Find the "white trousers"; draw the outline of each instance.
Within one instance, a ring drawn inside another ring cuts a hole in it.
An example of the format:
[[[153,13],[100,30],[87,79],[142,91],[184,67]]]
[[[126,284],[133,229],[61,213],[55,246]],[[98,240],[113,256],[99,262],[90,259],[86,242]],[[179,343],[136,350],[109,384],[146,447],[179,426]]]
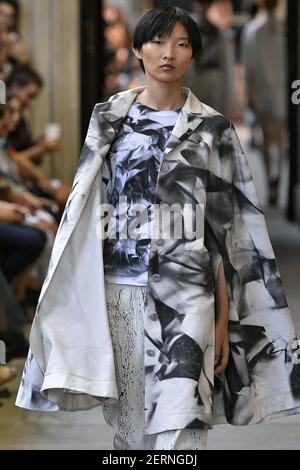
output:
[[[132,449],[141,450],[204,450],[207,446],[207,429],[177,429],[149,435],[144,434],[144,345],[144,307],[146,296],[146,287],[140,286],[110,284],[106,283],[106,300],[115,360],[117,385],[120,399],[116,404],[103,404],[102,408],[105,421],[115,430],[113,445],[115,450],[128,450]]]

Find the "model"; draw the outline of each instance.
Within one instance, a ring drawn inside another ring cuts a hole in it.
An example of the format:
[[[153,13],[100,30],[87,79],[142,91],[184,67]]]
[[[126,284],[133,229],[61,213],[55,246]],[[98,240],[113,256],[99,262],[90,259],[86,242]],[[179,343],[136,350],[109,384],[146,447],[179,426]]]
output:
[[[205,449],[207,430],[217,423],[245,425],[300,412],[300,392],[299,345],[268,233],[263,211],[256,194],[251,173],[233,124],[218,112],[201,102],[190,89],[182,86],[184,71],[202,46],[197,26],[185,10],[173,6],[147,11],[134,30],[133,50],[145,71],[147,85],[115,94],[108,101],[95,106],[70,196],[57,235],[47,276],[42,289],[30,335],[30,347],[16,404],[27,409],[51,411],[59,410],[78,411],[102,405],[105,419],[115,430],[114,449]]]

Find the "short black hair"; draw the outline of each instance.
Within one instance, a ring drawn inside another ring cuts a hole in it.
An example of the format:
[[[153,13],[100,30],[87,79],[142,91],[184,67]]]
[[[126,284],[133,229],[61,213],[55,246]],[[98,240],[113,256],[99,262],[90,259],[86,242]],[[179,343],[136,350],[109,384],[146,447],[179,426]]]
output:
[[[43,81],[40,75],[34,70],[30,67],[26,65],[22,65],[15,68],[11,75],[7,78],[6,83],[7,87],[9,88],[15,85],[22,87],[23,87],[29,84],[27,83],[33,82],[38,86],[41,88],[43,85]]]
[[[144,44],[152,40],[156,35],[160,37],[165,37],[171,34],[177,21],[178,21],[184,26],[187,31],[190,43],[192,47],[193,53],[192,57],[201,52],[202,46],[201,34],[197,25],[190,14],[185,10],[181,8],[172,6],[165,6],[163,7],[155,8],[148,11],[144,14],[136,26],[133,35],[133,41],[132,45],[135,50],[140,50]],[[145,72],[143,61],[139,59],[142,70]]]

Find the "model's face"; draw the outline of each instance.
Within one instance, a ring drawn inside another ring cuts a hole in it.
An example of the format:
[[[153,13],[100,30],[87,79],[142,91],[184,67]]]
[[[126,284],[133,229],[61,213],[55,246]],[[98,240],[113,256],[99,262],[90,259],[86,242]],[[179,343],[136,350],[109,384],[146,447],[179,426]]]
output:
[[[146,76],[149,75],[156,80],[166,82],[172,82],[180,80],[183,76],[188,66],[192,60],[193,51],[185,27],[179,22],[177,22],[170,36],[164,38],[156,36],[149,42],[142,45],[141,51],[133,50],[137,58],[143,60]],[[160,67],[165,64],[171,64],[172,68],[167,69]]]
[[[1,3],[0,6],[0,32],[8,31],[12,29],[14,27],[15,21],[15,9],[10,5],[6,3]]]

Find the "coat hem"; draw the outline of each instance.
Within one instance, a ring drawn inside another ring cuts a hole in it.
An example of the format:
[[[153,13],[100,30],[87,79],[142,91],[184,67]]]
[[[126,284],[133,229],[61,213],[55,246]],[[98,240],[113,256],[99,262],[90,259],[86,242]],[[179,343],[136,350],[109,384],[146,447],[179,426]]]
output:
[[[197,420],[202,424],[197,427],[192,425],[191,428],[196,429],[205,429],[207,430],[212,429],[211,420],[212,416],[211,413],[199,412],[201,413],[197,412],[188,412],[180,413],[164,414],[161,418],[161,424],[157,425],[153,423],[148,425],[145,424],[144,429],[145,435],[149,435],[167,431],[190,428],[188,424],[193,422],[193,421]],[[164,423],[168,423],[167,425]]]
[[[224,415],[213,415],[212,425],[227,424],[234,426],[240,426],[253,425],[267,422],[277,418],[291,415],[300,414],[300,387],[293,389],[292,390],[298,393],[299,397],[297,398],[292,396],[291,390],[288,391],[280,394],[275,394],[269,395],[256,401],[254,405],[254,416],[252,421],[248,422],[239,422],[236,420],[228,418]]]
[[[189,428],[189,423],[196,419],[203,423],[203,427],[208,430],[212,430],[214,425],[222,424],[226,424],[234,426],[245,426],[265,423],[271,420],[282,417],[291,415],[300,414],[300,388],[295,388],[291,390],[299,392],[299,398],[293,397],[291,391],[280,394],[275,394],[269,395],[256,401],[253,407],[254,411],[254,417],[252,421],[246,422],[239,422],[233,419],[231,420],[224,415],[215,415],[203,412],[193,413],[186,412],[180,413],[164,414],[161,418],[161,425],[157,425],[151,424],[145,427],[145,435],[176,429],[184,429]],[[168,423],[167,426],[163,423]],[[190,415],[192,417],[187,419]],[[193,425],[191,428],[195,428]],[[202,426],[198,427],[202,429]]]
[[[69,374],[65,372],[47,372],[45,376],[41,390],[42,391],[55,388],[61,389],[69,389],[70,391],[74,390],[74,393],[85,393],[91,395],[101,395],[104,393],[118,399],[118,394],[116,390],[114,382],[109,380],[97,379],[93,379],[80,376],[73,374]],[[105,383],[105,388],[107,385],[107,392],[100,386]]]
[[[118,401],[118,394],[113,381],[95,380],[91,384],[90,380],[85,378],[63,373],[55,373],[46,375],[40,388],[37,390],[29,386],[23,386],[19,391],[15,404],[19,407],[32,410],[41,411],[69,411],[71,412],[89,410],[96,407],[101,406],[103,402],[112,402],[114,403]],[[36,400],[37,393],[41,399],[41,401]]]

